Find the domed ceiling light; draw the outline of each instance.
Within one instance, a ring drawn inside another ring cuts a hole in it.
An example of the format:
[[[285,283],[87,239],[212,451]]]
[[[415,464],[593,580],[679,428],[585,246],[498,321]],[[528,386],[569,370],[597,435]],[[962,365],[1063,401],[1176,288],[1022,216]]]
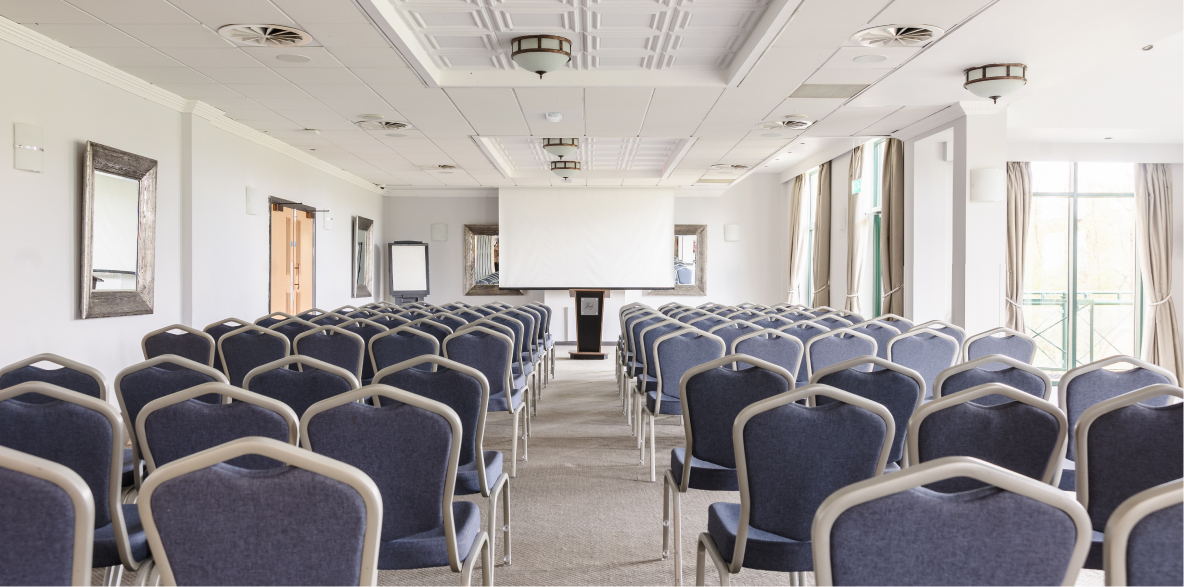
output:
[[[563,37],[551,35],[531,35],[513,38],[511,42],[512,59],[519,67],[538,74],[541,79],[544,74],[563,68],[571,59],[571,41]]]
[[[573,156],[577,152],[579,145],[579,138],[545,138],[543,148],[549,153],[561,159]]]
[[[964,87],[979,97],[990,98],[996,103],[998,99],[1007,95],[1023,87],[1026,83],[1026,64],[991,64],[975,67],[965,70],[965,80]]]
[[[559,161],[552,161],[550,164],[552,172],[556,175],[565,179],[570,178],[580,173],[581,167],[580,162],[576,161],[561,160]]]

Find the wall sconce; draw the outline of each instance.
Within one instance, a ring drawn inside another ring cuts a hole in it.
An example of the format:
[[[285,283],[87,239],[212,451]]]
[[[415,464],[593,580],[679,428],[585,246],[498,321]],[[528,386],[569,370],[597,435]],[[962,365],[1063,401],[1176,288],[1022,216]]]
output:
[[[34,125],[14,123],[14,169],[38,172],[43,171],[44,156],[43,129]]]
[[[329,210],[317,210],[317,212],[321,217],[321,226],[323,230],[332,230],[334,225],[334,219]]]
[[[247,186],[246,191],[246,213],[249,215],[266,215],[268,210],[268,201],[267,197],[263,195],[260,189],[252,186]]]
[[[970,201],[977,202],[1001,202],[1006,200],[1006,171],[1001,168],[970,169]]]
[[[724,242],[735,242],[740,241],[741,233],[741,224],[726,224],[723,226]]]
[[[430,231],[431,229],[431,240],[437,242],[447,241],[448,237],[448,224],[444,223],[431,224]]]

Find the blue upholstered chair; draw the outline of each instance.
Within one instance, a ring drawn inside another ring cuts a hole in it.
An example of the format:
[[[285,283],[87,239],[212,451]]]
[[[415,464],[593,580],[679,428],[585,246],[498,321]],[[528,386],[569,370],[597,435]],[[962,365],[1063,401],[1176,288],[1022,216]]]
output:
[[[360,308],[347,304],[333,310],[328,313],[335,314],[346,318],[350,314],[359,310]]]
[[[966,362],[957,364],[941,372],[935,380],[932,396],[935,399],[988,383],[997,383],[1007,385],[1048,401],[1052,399],[1052,385],[1049,376],[1041,370],[1028,364],[1004,355],[989,355]],[[987,396],[974,401],[981,405],[993,405],[1011,401],[1003,397]]]
[[[21,383],[33,381],[40,381],[103,400],[107,400],[107,391],[102,374],[94,368],[51,353],[44,353],[15,362],[0,369],[0,389],[8,388]],[[25,403],[46,403],[52,400],[35,396],[17,399]],[[36,365],[42,362],[52,363],[61,367],[56,369],[44,369]]]
[[[709,331],[713,328],[731,322],[727,319],[714,315],[707,315],[691,320],[687,325],[705,331]]]
[[[783,367],[752,356],[732,354],[694,367],[686,372],[680,382],[680,401],[686,444],[671,451],[670,464],[663,477],[663,560],[668,557],[670,549],[671,514],[673,513],[674,553],[676,584],[682,585],[681,494],[691,489],[714,491],[738,491],[734,448],[732,440],[733,424],[738,414],[748,405],[794,389],[794,374]],[[734,371],[732,365],[739,361],[753,366],[749,369]]]
[[[296,317],[300,318],[307,321],[311,321],[312,319],[325,314],[328,312],[318,308],[312,308],[305,311],[297,314]]]
[[[957,361],[959,355],[960,341],[947,334],[921,327],[917,327],[889,340],[887,357],[889,361],[905,366],[916,371],[922,375],[926,382],[927,400],[932,399],[932,392],[937,376],[943,371],[953,366]]]
[[[522,323],[521,355],[524,366],[528,363],[526,374],[528,374],[530,383],[529,388],[533,394],[531,405],[532,412],[537,413],[537,405],[540,395],[543,365],[543,353],[538,340],[538,331],[541,326],[541,317],[532,310],[519,307],[506,310],[502,314],[513,318]]]
[[[95,509],[94,499],[84,479],[68,467],[43,458],[0,446],[0,544],[4,545],[0,553],[0,585],[89,585],[91,578]]]
[[[1184,549],[1184,480],[1179,479],[1141,491],[1129,498],[1115,509],[1106,525],[1103,553],[1106,584],[1115,586],[1136,585],[1171,585],[1184,584],[1184,559],[1179,555]]]
[[[469,308],[464,308],[452,312],[452,314],[461,318],[468,322],[472,322],[486,317],[486,315]]]
[[[527,323],[517,319],[504,310],[487,318],[470,323],[463,327],[460,332],[466,331],[476,327],[482,327],[503,334],[509,338],[514,346],[511,355],[510,375],[513,389],[525,388],[527,395],[532,396],[531,391],[532,383],[536,372],[533,353],[528,350],[529,346],[527,339]],[[524,424],[525,434],[529,437],[530,431],[530,411],[525,414],[526,420]],[[525,401],[529,408],[533,406],[535,400],[529,397]]]
[[[777,330],[792,325],[794,321],[776,315],[764,314],[754,319],[747,321],[751,324],[760,328]]]
[[[855,322],[840,315],[836,312],[831,312],[814,318],[811,322],[818,324],[832,330],[843,328],[847,328],[853,326]]]
[[[629,331],[626,323],[629,318],[641,312],[651,312],[649,308],[639,303],[632,303],[622,308],[619,313],[620,332],[617,343],[615,372],[619,398],[623,392],[623,382],[626,377],[625,370],[633,359],[633,354],[629,346]]]
[[[682,323],[687,324],[696,319],[711,315],[710,313],[702,310],[693,309],[683,311],[673,312],[674,316],[667,315],[670,317]]]
[[[121,504],[123,459],[124,423],[115,408],[106,401],[41,381],[29,381],[0,390],[0,446],[52,461],[70,468],[84,480],[94,500],[92,568],[107,568],[105,579],[117,585],[123,568],[135,571],[150,554],[136,504]],[[34,404],[21,401],[20,395],[37,394],[46,401]]]
[[[877,342],[871,337],[848,328],[839,328],[812,338],[806,343],[804,352],[807,370],[806,377],[812,377],[813,373],[835,364],[859,357],[875,357],[877,353]]]
[[[1064,414],[1052,403],[1006,385],[994,383],[981,385],[931,401],[920,407],[909,421],[907,436],[909,466],[952,456],[967,456],[977,458],[1055,487],[1059,480],[1063,455],[1069,429]],[[968,479],[952,479],[928,487],[944,494],[980,489],[981,484]],[[1010,400],[1002,404],[983,405],[973,400],[994,395]]]
[[[690,328],[682,328],[658,337],[654,342],[652,358],[657,379],[654,391],[645,391],[644,402],[638,401],[639,406],[641,465],[645,464],[645,431],[648,422],[650,434],[650,482],[656,481],[656,417],[661,414],[682,415],[680,383],[685,373],[693,368],[724,356],[727,352],[726,344],[719,337]]]
[[[881,404],[817,383],[753,403],[740,412],[733,425],[734,452],[740,491],[740,503],[713,503],[708,510],[708,531],[699,535],[696,584],[703,584],[704,554],[709,554],[725,585],[730,574],[739,573],[743,567],[792,573],[791,584],[805,584],[803,573],[812,570],[811,547],[811,524],[817,508],[831,493],[847,485],[883,474],[895,429],[891,413]],[[826,395],[839,403],[821,407],[806,407],[795,402],[816,395]]]
[[[460,419],[462,434],[455,489],[455,495],[469,495],[480,494],[488,500],[487,532],[490,538],[491,551],[496,552],[497,520],[496,507],[500,495],[502,501],[503,527],[503,562],[511,564],[510,487],[508,474],[503,471],[503,454],[499,451],[485,451],[483,447],[490,386],[484,375],[479,371],[451,360],[436,356],[421,356],[383,370],[375,379],[375,384],[386,385],[440,402],[453,409]],[[395,400],[378,395],[372,398],[374,405],[385,406],[393,404]],[[430,366],[428,370],[413,368],[425,364]]]
[[[429,334],[442,343],[445,338],[454,332],[452,329],[446,325],[432,319],[431,315],[413,320],[408,326]]]
[[[895,432],[892,440],[886,472],[899,470],[904,456],[905,437],[909,420],[921,405],[925,394],[925,383],[920,374],[913,370],[877,357],[857,357],[825,368],[814,373],[810,380],[811,384],[823,384],[856,395],[881,404],[892,414]],[[811,406],[826,405],[835,401],[825,396],[815,396],[809,400]],[[868,371],[866,366],[871,366],[872,370]]]
[[[236,439],[258,436],[298,445],[299,421],[294,411],[282,402],[238,387],[220,383],[207,383],[171,394],[151,401],[141,409],[135,424],[136,436],[149,479],[156,469],[178,460]],[[232,463],[236,466],[249,469],[269,469],[279,465],[273,461],[258,457],[244,457]],[[219,394],[233,402],[218,404],[203,403],[195,399],[207,394]]]
[[[304,355],[292,355],[253,369],[244,379],[242,387],[251,392],[280,401],[292,409],[298,419],[312,404],[362,387],[354,374],[339,367]]]
[[[284,335],[288,339],[290,343],[293,343],[296,337],[303,333],[318,327],[316,324],[300,318],[292,318],[271,325],[266,328]]]
[[[399,326],[371,338],[368,351],[370,361],[375,373],[392,365],[423,355],[440,355],[440,341],[433,336],[420,330],[405,325]]]
[[[153,400],[193,387],[207,383],[228,383],[225,375],[209,366],[173,355],[162,355],[128,367],[115,376],[115,391],[123,420],[127,425],[132,447],[132,462],[134,466],[134,483],[138,488],[143,480],[139,465],[142,459],[135,434],[134,425],[141,409]],[[222,399],[217,393],[196,397],[196,401],[214,404],[221,403]]]
[[[796,378],[804,356],[804,346],[799,339],[782,331],[769,328],[765,328],[752,333],[746,334],[732,340],[728,353],[749,355],[758,358],[785,369]],[[751,365],[742,362],[735,365],[739,369],[747,369]]]
[[[519,434],[519,420],[525,411],[530,400],[524,380],[521,376],[515,376],[511,367],[514,349],[513,341],[507,335],[482,325],[471,325],[465,331],[448,336],[443,346],[443,357],[475,369],[484,376],[490,387],[487,412],[508,412],[513,418],[512,432],[511,469],[510,476],[515,479],[518,451],[518,440],[522,441],[524,462],[528,457],[528,434]]]
[[[378,488],[364,473],[348,465],[269,438],[244,438],[192,455],[159,470],[145,482],[140,499],[156,569],[165,585],[372,585],[376,584],[378,543],[383,510]],[[247,459],[275,462],[278,467],[264,474],[240,468],[232,464]]]
[[[364,307],[353,312],[347,313],[346,316],[349,320],[364,319],[369,319],[379,315],[378,311],[374,309]]]
[[[1096,404],[1148,386],[1160,384],[1180,385],[1174,374],[1158,366],[1127,356],[1114,356],[1081,366],[1070,370],[1063,375],[1058,384],[1058,404],[1067,416],[1070,430],[1076,430],[1078,421],[1085,410]],[[1071,435],[1069,441],[1066,468],[1062,476],[1061,489],[1074,490],[1076,475],[1074,467],[1076,460],[1076,437]],[[1154,397],[1146,400],[1145,406],[1161,406],[1167,404],[1167,397]],[[1107,368],[1121,364],[1129,364],[1132,368],[1122,371],[1115,371]]]
[[[337,326],[346,322],[350,319],[343,314],[337,312],[337,311],[333,311],[315,317],[309,320],[311,322],[319,326]]]
[[[638,335],[638,353],[636,357],[642,368],[639,374],[634,377],[630,384],[629,403],[631,430],[633,434],[637,435],[638,449],[642,448],[640,408],[645,404],[648,392],[657,390],[658,383],[656,365],[653,348],[658,338],[675,331],[686,329],[686,325],[670,319],[644,326]]]
[[[389,329],[393,329],[410,323],[410,320],[388,313],[383,313],[378,316],[370,320],[375,323],[383,326]]]
[[[152,331],[143,337],[141,344],[145,360],[164,355],[170,355],[179,356],[204,365],[212,366],[214,362],[216,343],[211,335],[198,329],[179,324],[175,324]]]
[[[1089,520],[1082,507],[1061,491],[1002,468],[970,457],[948,457],[857,483],[835,491],[819,507],[813,521],[813,560],[816,585],[1074,585],[1085,558],[1089,540]],[[935,492],[925,487],[959,478],[969,478],[982,488],[954,495]]]
[[[358,468],[371,478],[378,487],[383,500],[382,533],[379,543],[378,569],[391,570],[448,566],[455,572],[462,572],[466,584],[479,555],[486,585],[491,584],[493,563],[487,533],[481,529],[480,511],[477,503],[453,500],[461,451],[465,444],[460,416],[448,405],[421,395],[384,385],[371,385],[313,406],[301,420],[308,448],[317,453]],[[358,401],[375,397],[391,402],[381,408]],[[446,349],[457,339],[450,337]]]
[[[363,341],[363,362],[361,374],[359,381],[365,384],[372,378],[375,372],[372,362],[368,356],[369,343],[376,336],[389,330],[390,329],[386,326],[365,318],[354,318],[338,327],[358,335]]]
[[[727,354],[726,350],[731,348],[733,341],[743,336],[759,332],[764,328],[742,320],[733,320],[729,318],[728,322],[712,327],[707,332],[720,338],[725,343],[725,354]]]
[[[939,320],[932,320],[921,324],[914,325],[910,330],[928,329],[949,336],[955,340],[959,346],[957,355],[961,357],[961,349],[963,344],[967,337],[965,330],[955,325]]]
[[[428,319],[449,327],[454,332],[469,322],[469,320],[462,318],[451,313],[444,313],[440,314],[435,314]]]
[[[273,325],[295,317],[295,316],[282,311],[278,311],[259,318],[254,321],[254,324],[263,328],[268,328]]]
[[[882,359],[887,359],[887,350],[889,341],[900,334],[899,330],[878,320],[869,320],[851,326],[850,329],[856,332],[867,335],[876,341],[877,345],[876,356]]]
[[[279,333],[257,326],[249,325],[227,333],[218,340],[218,352],[223,371],[231,385],[240,386],[245,375],[256,367],[289,356],[292,345],[286,337]]]
[[[214,368],[225,373],[220,354],[218,353],[217,346],[223,336],[227,334],[243,327],[253,325],[248,321],[235,318],[227,318],[206,326],[203,330],[213,338],[215,343]]]
[[[622,334],[625,358],[626,362],[623,366],[619,394],[622,401],[622,413],[632,417],[631,412],[627,412],[626,407],[630,402],[629,392],[630,386],[629,382],[641,372],[643,368],[639,346],[640,332],[643,328],[666,320],[664,316],[648,308],[643,308],[638,310],[629,312],[624,315],[624,327]]]
[[[345,329],[340,326],[320,326],[297,336],[292,345],[292,354],[311,357],[341,368],[353,374],[360,382],[366,350],[366,341],[358,334]]]
[[[1184,389],[1166,384],[1156,384],[1094,404],[1082,413],[1074,430],[1077,450],[1076,491],[1078,500],[1089,513],[1094,533],[1086,568],[1098,569],[1103,567],[1102,544],[1104,531],[1112,513],[1125,501],[1141,491],[1184,477],[1184,404],[1178,402],[1184,398]],[[1161,400],[1176,398],[1176,402],[1164,406]],[[1157,405],[1148,405],[1152,399]]]
[[[795,371],[797,379],[796,385],[801,386],[809,383],[809,370],[806,363],[805,345],[814,338],[828,333],[829,329],[824,326],[808,321],[799,321],[789,326],[781,328],[781,331],[798,339],[803,344],[803,353],[799,367]]]
[[[884,314],[871,320],[874,320],[883,323],[896,329],[902,333],[912,329],[915,325],[913,322],[900,316],[888,313],[890,314]]]
[[[965,362],[990,355],[1004,355],[1029,364],[1034,360],[1037,348],[1035,339],[1023,333],[1004,327],[998,327],[966,338],[962,348],[961,362]]]
[[[555,378],[555,340],[551,328],[553,316],[553,309],[539,302],[532,302],[529,306],[537,309],[544,314],[541,334],[547,358],[547,367],[545,374],[544,386],[549,385],[549,380]]]
[[[779,316],[795,323],[799,322],[812,320],[815,316],[813,314],[808,312],[804,309],[793,309],[776,314]]]

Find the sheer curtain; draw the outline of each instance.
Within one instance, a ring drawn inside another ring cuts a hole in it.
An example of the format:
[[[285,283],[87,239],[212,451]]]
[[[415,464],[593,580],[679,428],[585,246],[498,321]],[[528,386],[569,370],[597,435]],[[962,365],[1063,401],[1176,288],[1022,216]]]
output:
[[[864,148],[861,144],[852,150],[848,179],[848,198],[847,221],[848,242],[847,261],[847,289],[844,307],[847,311],[861,314],[859,295],[868,234],[867,227],[867,215],[863,213],[862,201],[864,192],[861,180],[863,167]],[[859,191],[854,191],[854,183],[857,179],[861,182]]]
[[[814,290],[809,305],[813,307],[830,306],[830,235],[831,189],[831,161],[819,165],[818,178],[818,191],[813,195],[816,199],[814,224],[815,223],[812,261]]]
[[[1137,164],[1135,192],[1138,256],[1147,304],[1145,309],[1142,348],[1143,359],[1160,366],[1176,374],[1178,380],[1184,379],[1184,358],[1182,352],[1181,336],[1175,310],[1175,303],[1171,298],[1172,270],[1172,183],[1170,167],[1166,164]]]
[[[1028,226],[1030,222],[1032,197],[1031,166],[1030,162],[1007,162],[1007,272],[1005,288],[1007,307],[1007,327],[1020,332],[1025,332],[1025,323],[1022,304]]]
[[[805,193],[805,187],[808,183],[806,174],[800,174],[791,182],[787,182],[789,205],[789,288],[787,298],[788,303],[805,303],[809,301],[805,299],[805,276],[802,270],[807,246],[806,238],[808,233],[808,228],[804,225]]]
[[[885,141],[884,166],[882,182],[883,190],[881,201],[881,226],[880,235],[882,291],[884,291],[881,304],[882,312],[900,315],[904,313],[904,295],[903,291],[905,256],[904,169],[903,143],[899,139],[890,138]]]

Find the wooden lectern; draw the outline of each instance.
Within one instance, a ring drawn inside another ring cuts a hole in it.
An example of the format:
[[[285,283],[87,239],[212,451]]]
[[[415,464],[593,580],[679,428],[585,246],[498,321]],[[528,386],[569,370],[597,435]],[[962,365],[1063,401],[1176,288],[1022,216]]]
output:
[[[570,295],[575,298],[576,321],[577,331],[577,350],[569,353],[571,360],[604,360],[607,354],[601,351],[602,324],[605,298],[610,296],[610,290],[590,289],[575,289],[569,291]]]

